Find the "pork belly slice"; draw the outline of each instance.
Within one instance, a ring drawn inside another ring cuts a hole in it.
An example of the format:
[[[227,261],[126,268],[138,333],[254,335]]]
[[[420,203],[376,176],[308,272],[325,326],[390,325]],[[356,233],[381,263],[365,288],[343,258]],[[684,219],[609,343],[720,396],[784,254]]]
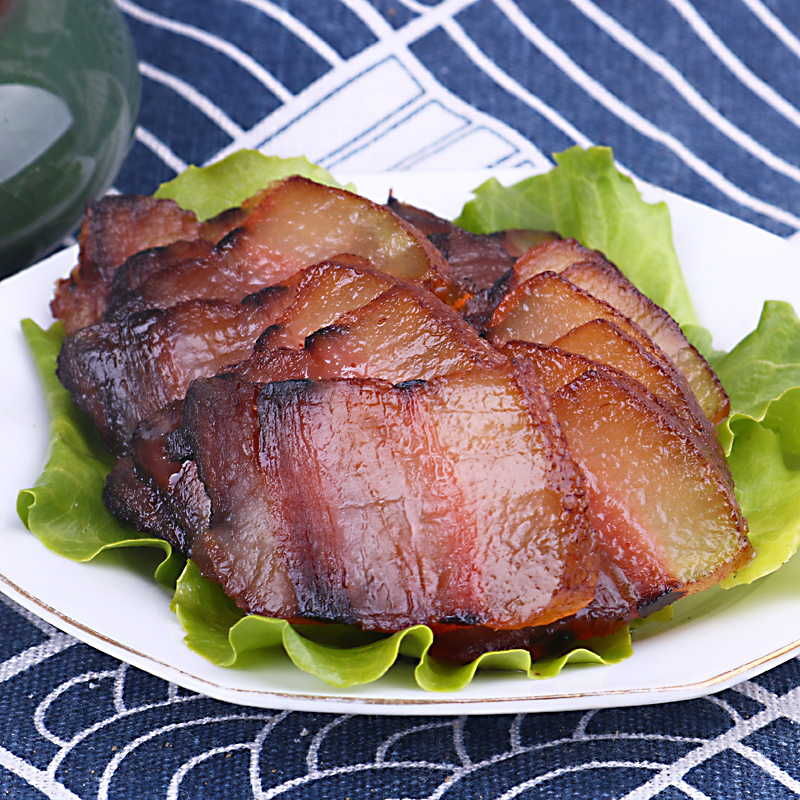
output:
[[[461,315],[426,290],[409,283],[392,280],[388,288],[364,304],[347,311],[359,297],[362,302],[381,285],[374,281],[376,274],[368,270],[359,275],[357,291],[351,282],[326,294],[318,289],[327,287],[327,281],[310,283],[311,302],[306,302],[302,291],[278,323],[260,337],[250,358],[232,368],[241,376],[256,383],[305,378],[366,377],[395,382],[429,378],[479,367],[496,367],[505,364],[507,359],[477,334]],[[313,326],[329,320],[333,323],[306,335]],[[321,278],[331,277],[326,272]]]
[[[553,393],[574,378],[603,364],[629,376],[662,400],[691,428],[706,436],[708,429],[700,421],[706,419],[691,395],[686,396],[672,374],[638,344],[607,320],[593,320],[556,339],[552,346],[525,342],[509,342],[500,350],[514,356],[531,359],[535,363],[549,393]]]
[[[139,476],[135,470],[134,464],[130,456],[123,456],[117,460],[116,464],[107,477],[103,492],[103,501],[107,508],[119,519],[135,527],[137,531],[151,535],[166,541],[183,553],[187,542],[187,536],[164,497],[153,485]]]
[[[571,238],[559,241],[547,242],[529,251],[514,264],[513,276],[508,283],[508,290],[512,291],[534,275],[547,271],[557,272],[574,284],[609,304],[644,330],[668,356],[685,377],[704,412],[715,425],[729,414],[729,400],[715,373],[705,359],[685,337],[678,324],[668,313],[643,294],[600,252],[587,249]]]
[[[368,261],[359,257],[344,254],[306,269],[290,280],[295,293],[293,301],[270,329],[259,339],[258,350],[281,347],[302,348],[307,336],[331,324],[342,314],[363,306],[390,287],[398,284],[398,279],[372,268]]]
[[[458,314],[425,290],[406,285],[397,285],[387,290],[365,306],[337,317],[335,324],[314,333],[305,340],[304,352],[308,359],[308,377],[316,379],[343,377],[372,377],[395,382],[429,378],[477,368],[491,368],[503,365],[506,359],[484,340]]]
[[[198,376],[214,374],[226,365],[238,362],[249,356],[256,340],[286,307],[291,295],[279,286],[252,301],[236,305],[220,301],[192,300],[165,310],[152,310],[134,315],[119,323],[102,322],[82,329],[65,339],[58,361],[57,375],[77,404],[95,423],[107,448],[116,455],[126,452],[129,439],[137,423],[168,403],[183,396],[190,382]]]
[[[607,261],[586,261],[573,264],[564,270],[563,277],[598,298],[604,300],[646,332],[667,355],[685,377],[705,414],[716,425],[728,416],[730,409],[729,399],[717,376],[706,360],[686,338],[677,322],[664,310],[639,291],[614,265]]]
[[[551,344],[574,329],[596,319],[606,320],[614,324],[668,370],[675,369],[667,356],[646,333],[610,305],[576,286],[556,273],[545,271],[534,276],[506,295],[493,314],[486,331],[487,338],[496,346],[501,346],[509,341],[527,341],[542,344]]]
[[[444,256],[457,279],[472,288],[473,294],[463,310],[470,322],[478,328],[482,327],[501,298],[503,291],[495,289],[497,283],[509,275],[516,259],[532,248],[546,241],[558,239],[558,234],[536,230],[510,230],[487,234],[476,234],[468,232],[456,225],[429,212],[401,202],[390,196],[388,205],[394,212],[424,233]]]
[[[610,338],[616,335],[605,321],[596,320],[581,327],[559,340],[559,345],[548,346],[525,342],[510,342],[501,348],[502,353],[532,363],[543,381],[547,392],[552,395],[565,385],[587,372],[596,371],[636,382],[637,390],[649,393],[655,402],[660,403],[667,414],[674,415],[706,456],[717,468],[720,476],[732,490],[733,480],[714,428],[702,412],[688,389],[684,389],[674,374],[663,369],[657,361],[650,359],[648,355],[629,346],[636,342]],[[592,353],[599,357],[592,359],[563,347],[564,343]],[[596,333],[608,337],[604,343],[602,339],[586,341]]]
[[[297,606],[294,586],[290,576],[290,565],[303,556],[293,554],[294,545],[272,522],[274,513],[260,466],[259,430],[257,408],[260,385],[240,380],[235,374],[228,374],[195,381],[186,396],[182,409],[184,425],[171,435],[168,447],[188,463],[195,464],[194,451],[208,451],[211,455],[204,463],[201,486],[209,500],[209,524],[193,532],[183,551],[195,560],[204,575],[215,578],[218,571],[246,600],[248,593],[247,580],[258,586],[273,615],[288,619],[296,618]],[[227,590],[226,581],[216,578]]]
[[[79,261],[69,277],[58,282],[51,308],[54,318],[63,320],[67,334],[100,320],[104,312],[114,273],[131,256],[144,250],[159,248],[177,241],[203,240],[217,242],[242,220],[242,212],[233,210],[201,224],[193,212],[184,210],[171,200],[162,200],[140,195],[110,195],[88,203],[79,237],[80,249]]]
[[[593,320],[556,339],[553,343],[558,348],[616,368],[640,383],[655,395],[666,401],[681,419],[707,441],[708,446],[718,460],[725,461],[714,427],[700,406],[685,377],[679,370],[668,368],[639,343],[619,329],[614,323],[607,320]]]
[[[465,303],[467,295],[454,281],[446,261],[425,237],[386,208],[357,195],[295,176],[275,183],[251,201],[252,208],[245,222],[221,241],[209,256],[172,265],[167,269],[148,274],[141,284],[109,299],[109,312],[116,317],[141,307],[165,307],[190,297],[217,298],[237,301],[262,287],[279,283],[304,268],[344,253],[365,258],[378,271],[421,284],[455,306]]]
[[[468,663],[486,652],[523,649],[531,653],[532,660],[560,657],[587,640],[610,635],[618,631],[638,616],[635,599],[621,574],[610,564],[600,563],[592,601],[576,613],[548,624],[514,629],[496,629],[481,625],[467,625],[435,623],[431,625],[435,637],[429,652],[432,657]],[[679,598],[678,594],[664,596],[652,606],[652,612]]]
[[[584,267],[595,269],[594,263],[581,262],[558,274],[548,271],[539,273],[508,294],[496,310],[490,322],[488,338],[497,345],[514,340],[556,345],[563,349],[580,353],[596,361],[609,364],[625,372],[672,405],[679,416],[705,439],[707,446],[717,460],[724,461],[712,422],[694,394],[687,378],[648,334],[614,307],[567,280],[566,275]]]
[[[645,607],[667,594],[689,594],[716,583],[749,561],[753,552],[746,536],[746,525],[729,482],[719,473],[719,467],[682,423],[635,383],[604,369],[584,373],[553,393],[553,407],[565,433],[572,456],[587,477],[590,513],[603,558],[618,568],[633,591],[638,607]]]
[[[573,467],[543,391],[533,375],[506,367],[396,385],[373,380],[293,381],[257,386],[230,375],[197,381],[187,394],[181,435],[195,459],[212,504],[211,530],[193,543],[191,556],[247,610],[274,616],[336,620],[390,632],[417,623],[451,619],[508,628],[552,621],[586,606],[593,594],[592,545],[580,475]]]
[[[430,238],[440,235],[465,234],[475,242],[481,240],[499,244],[505,254],[513,259],[519,258],[529,250],[547,241],[560,240],[560,235],[554,232],[532,229],[513,229],[503,230],[488,234],[475,234],[466,231],[449,220],[440,217],[431,212],[400,201],[391,194],[386,205],[395,213]]]
[[[169,438],[180,425],[183,417],[183,399],[168,404],[137,426],[131,441],[131,457],[136,477],[158,494],[158,502],[173,521],[174,526],[184,532],[185,537],[180,548],[183,553],[188,552],[189,543],[198,535],[207,530],[210,517],[210,501],[197,475],[196,464],[190,460],[183,460],[175,454],[170,446]],[[134,515],[138,512],[131,509],[130,514]]]
[[[545,272],[561,273],[572,264],[579,262],[587,262],[608,263],[604,255],[598,251],[591,250],[570,238],[542,242],[523,253],[515,262],[512,275],[509,279],[507,289],[511,291],[536,275]]]
[[[337,323],[307,338],[304,349],[259,347],[252,357],[231,368],[243,379],[260,383],[309,378],[316,379],[353,375],[397,381],[431,377],[455,371],[504,365],[507,360],[480,337],[457,313],[424,289],[408,284],[398,283],[361,309],[339,316]],[[180,421],[179,405],[176,401],[136,427],[131,446],[138,475],[161,494],[159,502],[172,508],[180,528],[195,531],[203,519],[204,507],[196,486],[191,462],[174,461],[165,440]],[[140,512],[130,508],[124,516],[130,522],[140,513],[145,524],[152,512],[144,506]]]
[[[496,367],[506,363],[506,359],[477,334],[458,314],[430,293],[411,284],[396,284],[362,308],[338,317],[337,323],[307,338],[303,349],[269,348],[261,344],[252,357],[231,368],[243,379],[261,383],[309,378],[318,379],[350,375],[397,381],[424,378],[481,367]],[[193,462],[174,460],[166,441],[169,435],[180,423],[180,402],[176,400],[137,426],[130,444],[137,474],[125,476],[129,484],[138,478],[148,483],[148,491],[159,491],[158,505],[171,509],[174,525],[193,532],[204,529],[207,523],[206,498],[201,484],[198,488]],[[144,491],[141,509],[129,508],[119,515],[134,524],[138,513],[146,526],[155,510],[144,504]],[[110,507],[119,510],[125,498],[114,499],[114,487],[107,487]]]
[[[200,261],[208,257],[213,253],[216,243],[201,238],[189,241],[177,241],[165,246],[152,248],[138,252],[129,257],[114,273],[110,283],[109,295],[103,317],[107,319],[124,318],[125,314],[115,310],[118,305],[117,298],[126,296],[133,292],[152,275],[189,262]],[[143,310],[147,307],[142,303],[140,308],[134,309],[130,303],[125,313],[132,313],[138,310]]]

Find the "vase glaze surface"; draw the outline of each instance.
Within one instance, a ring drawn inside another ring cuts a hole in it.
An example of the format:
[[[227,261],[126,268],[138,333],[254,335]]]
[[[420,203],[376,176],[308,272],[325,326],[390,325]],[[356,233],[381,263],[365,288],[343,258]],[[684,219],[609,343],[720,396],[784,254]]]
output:
[[[113,0],[0,0],[0,279],[41,258],[78,225],[87,199],[102,195],[112,183],[130,146],[138,110],[140,85],[136,54],[127,26]]]

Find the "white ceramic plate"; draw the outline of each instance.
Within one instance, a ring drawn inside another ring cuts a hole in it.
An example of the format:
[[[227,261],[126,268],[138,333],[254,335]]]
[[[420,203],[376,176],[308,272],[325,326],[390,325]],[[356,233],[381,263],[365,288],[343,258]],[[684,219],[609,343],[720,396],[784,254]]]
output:
[[[567,668],[558,678],[534,682],[516,673],[483,672],[461,693],[429,694],[416,688],[408,664],[398,664],[380,682],[350,689],[335,689],[294,668],[287,659],[267,668],[253,664],[233,669],[217,668],[192,652],[182,643],[182,630],[168,608],[169,595],[149,577],[139,550],[105,556],[88,565],[76,564],[49,553],[20,523],[15,513],[16,493],[34,482],[42,466],[47,440],[47,417],[39,385],[17,322],[28,315],[44,326],[50,322],[48,306],[54,280],[70,271],[77,253],[72,248],[0,284],[0,319],[4,372],[0,393],[0,554],[0,590],[57,627],[110,654],[165,679],[225,701],[271,708],[379,714],[469,714],[582,709],[681,700],[720,690],[786,660],[800,650],[800,560],[795,559],[778,572],[753,585],[728,592],[713,590],[678,603],[672,623],[646,626],[638,636],[633,657],[616,666]],[[714,332],[716,347],[728,348],[755,327],[764,299],[786,299],[800,309],[800,248],[710,209],[647,187],[647,199],[666,198],[671,208],[676,244],[701,321]],[[402,174],[347,176],[367,195],[384,200],[390,188],[402,199],[452,217],[487,174]],[[499,176],[505,183],[524,175],[504,173]]]

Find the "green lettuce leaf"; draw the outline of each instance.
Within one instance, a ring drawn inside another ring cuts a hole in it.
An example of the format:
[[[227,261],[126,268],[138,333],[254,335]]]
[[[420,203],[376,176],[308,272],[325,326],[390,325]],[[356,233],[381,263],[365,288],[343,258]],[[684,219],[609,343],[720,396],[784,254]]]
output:
[[[735,480],[738,498],[750,525],[750,538],[757,552],[757,558],[722,584],[726,587],[750,582],[780,567],[800,547],[800,322],[793,308],[787,303],[773,301],[765,303],[757,328],[727,354],[717,354],[711,362],[731,398],[732,413],[719,427],[719,434]]]
[[[474,199],[466,204],[456,223],[475,233],[488,233],[509,228],[534,228],[553,231],[581,242],[584,246],[602,251],[644,293],[669,312],[682,325],[697,325],[697,319],[680,267],[673,243],[670,217],[666,203],[648,204],[643,201],[632,180],[617,171],[610,148],[594,147],[586,150],[574,147],[553,156],[558,166],[549,172],[526,179],[510,187],[504,187],[495,179],[491,179],[474,191]]]
[[[742,420],[755,420],[780,434],[787,453],[800,455],[800,418],[796,415],[800,406],[800,322],[793,307],[785,302],[772,301],[765,304],[757,328],[726,354],[719,354],[710,361],[731,398],[732,413],[720,426],[720,435],[727,453],[731,452],[735,429]]]
[[[340,186],[328,171],[308,161],[305,157],[287,158],[268,156],[253,150],[240,150],[220,161],[206,167],[191,166],[174,179],[161,185],[154,195],[158,198],[172,199],[185,209],[194,211],[200,220],[208,219],[230,208],[238,206],[274,181],[295,174],[304,176],[324,185]]]
[[[165,556],[156,571],[156,578],[166,586],[174,586],[183,560],[164,540],[148,537],[119,521],[108,512],[101,500],[105,479],[115,460],[104,450],[95,427],[75,405],[56,377],[56,360],[64,338],[63,326],[57,322],[46,332],[29,320],[23,320],[22,328],[43,388],[50,422],[48,450],[43,470],[34,487],[19,492],[16,509],[22,521],[48,549],[73,560],[82,562],[91,560],[105,550],[119,547],[146,546],[162,549]]]
[[[520,670],[535,679],[553,677],[567,664],[612,664],[629,657],[632,651],[627,629],[602,640],[593,640],[559,658],[531,662],[530,654],[522,649],[485,654],[467,665],[460,665],[433,658],[427,653],[434,638],[431,629],[423,625],[418,625],[388,636],[380,636],[342,625],[291,625],[285,621],[244,614],[217,584],[203,578],[190,560],[179,580],[172,605],[184,628],[188,646],[214,663],[224,666],[234,666],[244,654],[259,651],[261,661],[286,656],[299,668],[334,686],[346,687],[374,681],[386,673],[400,655],[418,660],[414,672],[416,683],[427,691],[458,691],[469,683],[478,669]]]

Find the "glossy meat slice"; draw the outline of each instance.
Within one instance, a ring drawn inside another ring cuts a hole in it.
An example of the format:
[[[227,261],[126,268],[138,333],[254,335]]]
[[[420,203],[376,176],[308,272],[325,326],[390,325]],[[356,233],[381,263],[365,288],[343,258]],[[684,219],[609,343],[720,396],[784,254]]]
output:
[[[393,382],[415,379],[425,379],[478,368],[491,368],[505,364],[505,358],[490,345],[458,314],[424,290],[411,286],[396,286],[387,290],[369,304],[339,317],[334,325],[317,332],[307,339],[305,349],[314,368],[313,378],[354,377],[376,377]]]
[[[202,375],[212,375],[226,365],[238,362],[249,356],[258,337],[281,313],[292,297],[287,290],[276,286],[271,292],[259,295],[257,300],[236,305],[219,301],[189,301],[165,310],[151,310],[131,317],[120,323],[101,322],[82,329],[66,339],[59,356],[58,376],[77,404],[95,423],[107,448],[117,454],[125,452],[134,427],[167,403],[182,397],[191,380]]]
[[[572,264],[582,261],[603,263],[607,261],[604,255],[598,251],[590,250],[571,238],[544,242],[523,253],[515,262],[512,273],[507,282],[507,290],[511,291],[536,275],[545,272],[561,273]]]
[[[557,341],[558,345],[549,346],[523,342],[510,342],[501,349],[504,354],[531,362],[544,382],[545,388],[551,395],[581,375],[593,371],[635,381],[639,390],[648,392],[655,402],[661,403],[666,412],[675,416],[705,455],[717,468],[722,479],[732,488],[733,480],[714,429],[699,407],[688,389],[684,391],[675,375],[663,369],[658,362],[650,359],[647,354],[633,348],[634,341],[618,338],[609,330],[608,323],[602,320],[596,320],[579,328]],[[570,346],[598,356],[593,359],[572,350]],[[605,342],[599,337],[594,337],[599,333],[608,337]]]
[[[113,297],[109,302],[109,312],[117,318],[132,309],[167,306],[191,297],[218,298],[236,301],[265,286],[282,282],[303,268],[344,253],[367,259],[376,270],[423,285],[456,307],[466,301],[466,293],[454,283],[447,263],[427,239],[385,207],[346,191],[326,186],[296,176],[275,183],[253,200],[252,209],[244,223],[221,241],[209,256],[172,265],[167,269],[147,274],[139,285]]]
[[[636,380],[655,395],[666,401],[680,418],[707,440],[719,460],[724,458],[717,440],[715,428],[702,409],[682,373],[678,370],[669,368],[660,360],[656,358],[639,343],[619,329],[614,323],[607,320],[594,320],[570,331],[552,343],[559,348],[614,367]]]
[[[704,412],[715,425],[729,414],[729,401],[717,377],[705,359],[685,337],[678,324],[668,313],[643,294],[600,252],[587,249],[572,239],[544,243],[529,251],[515,263],[512,277],[508,283],[508,290],[512,291],[534,275],[547,271],[555,272],[599,299],[604,300],[647,333],[669,357],[675,365],[684,375]]]
[[[729,399],[715,373],[706,360],[686,338],[677,322],[664,310],[639,291],[617,268],[607,261],[576,262],[561,273],[567,280],[608,303],[636,324],[654,340],[683,374],[707,417],[715,424],[720,422],[728,415],[730,407]]]
[[[113,273],[107,306],[103,315],[105,319],[124,318],[125,314],[146,309],[144,304],[139,308],[128,307],[124,313],[116,312],[117,298],[125,296],[130,292],[134,292],[150,276],[188,262],[199,261],[210,256],[213,252],[216,243],[203,239],[197,239],[189,241],[177,241],[165,246],[146,249],[131,256]]]
[[[169,438],[182,422],[183,410],[183,398],[166,405],[149,418],[138,425],[131,441],[131,462],[134,475],[126,478],[130,487],[137,480],[147,485],[149,490],[155,493],[156,501],[164,517],[169,519],[173,528],[183,535],[178,549],[186,553],[192,540],[208,528],[210,513],[210,501],[197,475],[196,464],[190,460],[182,460],[173,453],[169,443]],[[116,488],[107,483],[104,500],[109,507],[115,507],[109,500]],[[146,505],[140,509],[134,508],[127,511],[131,518],[142,512],[150,514]],[[125,498],[115,498],[115,503],[124,502]]]
[[[645,606],[672,592],[690,593],[714,584],[747,562],[753,554],[746,537],[746,525],[729,482],[720,475],[718,466],[676,418],[633,382],[600,370],[585,373],[553,393],[553,406],[569,443],[570,451],[587,478],[590,512],[603,558],[618,567],[632,589],[638,606]]]
[[[180,526],[165,498],[150,482],[144,480],[136,473],[132,459],[128,455],[119,458],[106,479],[103,494],[103,501],[107,508],[119,519],[135,527],[137,531],[145,533],[164,540],[180,551],[185,550],[187,539],[186,533]]]
[[[400,201],[391,195],[387,203],[389,208],[430,238],[440,235],[448,236],[453,233],[465,233],[477,240],[491,241],[497,243],[507,255],[516,260],[529,250],[545,242],[561,239],[559,235],[553,232],[533,229],[510,229],[488,234],[472,234],[452,222],[427,211]],[[433,239],[434,243],[440,240]]]
[[[137,195],[110,195],[88,203],[79,237],[80,249],[79,262],[69,277],[58,283],[51,307],[54,318],[63,320],[67,334],[100,320],[103,314],[114,273],[131,256],[144,250],[159,248],[174,242],[199,240],[218,241],[241,220],[241,212],[234,210],[201,224],[193,212],[182,209],[172,201]]]
[[[514,649],[523,649],[529,651],[533,660],[560,657],[585,641],[614,634],[638,616],[636,601],[624,579],[612,565],[602,563],[602,558],[592,601],[578,612],[549,624],[512,629],[496,629],[481,625],[431,624],[435,636],[428,654],[434,657],[468,663],[484,653]],[[652,612],[679,598],[679,593],[674,596],[666,595],[652,607]]]
[[[256,387],[232,375],[197,381],[187,395],[181,435],[194,456],[212,503],[211,530],[193,543],[192,554],[207,575],[217,580],[245,609],[270,615],[341,620],[380,630],[396,630],[413,623],[452,619],[511,628],[553,621],[588,604],[595,578],[580,475],[573,469],[544,392],[533,375],[502,368],[396,385],[369,380],[293,381]]]
[[[696,419],[698,414],[705,419],[696,404],[687,399],[674,380],[671,374],[632,339],[606,320],[595,320],[581,326],[555,341],[552,345],[540,345],[535,343],[512,341],[503,346],[501,350],[516,357],[529,358],[535,363],[549,393],[553,393],[579,375],[596,368],[598,364],[610,366],[633,379],[668,404],[679,417],[692,428],[697,428]]]
[[[268,382],[293,378],[308,378],[365,377],[396,382],[431,378],[473,368],[501,366],[507,360],[482,338],[454,311],[425,290],[406,284],[398,284],[388,289],[362,307],[338,316],[334,324],[317,331],[305,338],[302,350],[263,347],[269,336],[262,337],[252,357],[235,368],[238,374],[253,381]]]
[[[454,311],[430,293],[411,284],[397,283],[360,309],[338,316],[337,323],[308,337],[302,349],[267,347],[263,336],[253,356],[232,368],[241,378],[261,383],[308,378],[316,380],[344,375],[370,377],[393,381],[420,379],[480,367],[496,367],[506,363],[506,359],[487,343]],[[204,506],[197,492],[190,462],[173,461],[165,440],[181,419],[175,402],[139,425],[133,438],[132,447],[138,475],[161,493],[160,502],[172,507],[182,529],[195,531],[203,527]],[[354,287],[353,274],[328,264],[328,269],[318,271],[315,267],[304,272],[320,277],[342,274],[348,279],[343,288]],[[338,293],[333,290],[330,295],[317,297],[321,305],[314,313],[331,314],[329,305]],[[143,515],[145,523],[151,512],[144,508]],[[126,518],[131,519],[137,512],[129,509]],[[316,280],[308,284],[317,291]]]
[[[506,295],[492,316],[487,329],[487,338],[498,347],[509,341],[527,341],[542,344],[551,344],[574,329],[596,319],[608,320],[637,343],[668,370],[674,369],[669,359],[646,333],[610,305],[581,289],[554,272],[547,271],[535,275]]]
[[[342,314],[365,305],[388,288],[397,284],[397,279],[372,268],[367,260],[354,256],[343,255],[310,267],[291,279],[295,295],[291,304],[276,322],[260,339],[258,345],[259,349],[283,347],[296,348],[302,347],[307,336],[332,323]]]
[[[558,239],[558,234],[536,230],[511,230],[488,234],[474,234],[427,211],[397,201],[394,197],[390,197],[388,204],[393,211],[423,232],[444,256],[457,279],[471,287],[474,293],[464,310],[468,319],[477,327],[481,328],[502,296],[495,289],[496,284],[509,274],[516,259],[529,249],[543,242]]]

